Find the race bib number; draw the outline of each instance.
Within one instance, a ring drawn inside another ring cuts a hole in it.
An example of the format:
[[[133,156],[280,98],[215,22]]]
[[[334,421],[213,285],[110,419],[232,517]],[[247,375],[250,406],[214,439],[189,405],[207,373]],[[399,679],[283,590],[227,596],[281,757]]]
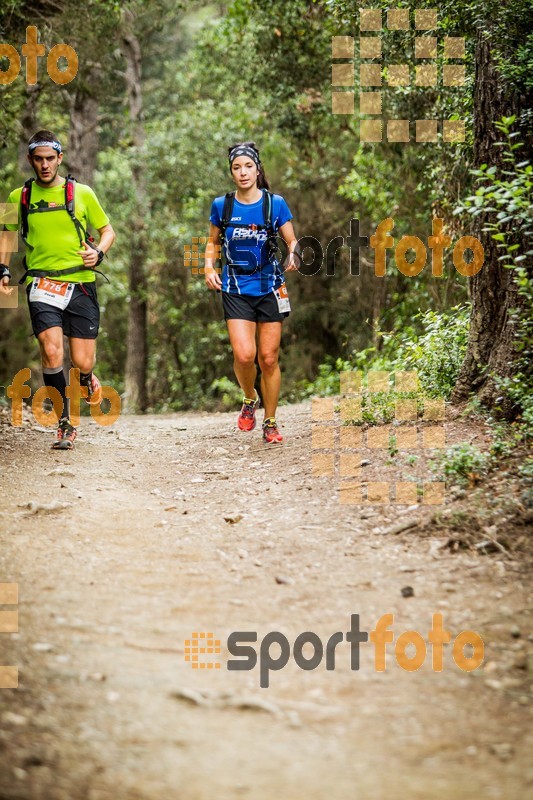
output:
[[[74,290],[75,284],[66,282],[61,283],[41,277],[42,278],[34,278],[29,295],[30,302],[38,302],[47,304],[63,310],[67,307],[71,299]]]
[[[290,312],[291,308],[286,285],[285,283],[284,283],[274,290],[277,301],[279,313],[283,313]]]

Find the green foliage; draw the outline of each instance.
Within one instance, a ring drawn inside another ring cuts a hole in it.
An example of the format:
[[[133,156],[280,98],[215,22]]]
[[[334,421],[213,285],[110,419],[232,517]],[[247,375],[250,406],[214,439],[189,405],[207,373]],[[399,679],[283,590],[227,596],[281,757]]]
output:
[[[519,468],[519,473],[521,477],[525,482],[529,484],[533,484],[533,457],[529,456],[525,461]]]
[[[466,349],[468,334],[469,309],[466,305],[452,308],[449,313],[429,311],[415,315],[412,325],[407,325],[403,331],[393,332],[376,331],[382,342],[381,350],[372,347],[353,353],[349,361],[339,360],[321,365],[318,379],[308,387],[306,394],[334,394],[340,391],[339,372],[351,369],[361,370],[366,373],[370,370],[400,371],[417,370],[421,390],[424,395],[430,397],[449,397],[453,389]]]
[[[486,474],[490,465],[490,458],[489,454],[470,444],[465,443],[451,446],[439,457],[429,464],[440,479],[449,483],[453,482],[462,485],[475,484],[480,477]]]

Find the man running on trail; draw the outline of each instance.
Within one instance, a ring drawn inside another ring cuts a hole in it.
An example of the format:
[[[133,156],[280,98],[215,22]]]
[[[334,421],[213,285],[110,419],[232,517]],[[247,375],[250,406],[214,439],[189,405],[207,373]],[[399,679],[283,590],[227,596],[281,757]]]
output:
[[[80,370],[80,385],[87,390],[86,401],[91,405],[99,404],[102,396],[100,382],[93,372],[100,315],[95,282],[95,270],[115,240],[115,233],[93,190],[88,186],[61,177],[58,172],[63,156],[61,144],[52,131],[40,130],[29,141],[28,160],[35,173],[35,179],[10,193],[7,202],[19,207],[18,223],[4,225],[9,230],[19,230],[26,245],[25,282],[32,327],[40,346],[44,384],[58,391],[63,403],[54,449],[72,449],[77,431],[70,422],[65,377],[63,370],[63,335],[68,335],[72,365]],[[8,293],[10,253],[0,248],[0,292]],[[88,225],[99,232],[99,246],[91,244],[88,234]]]

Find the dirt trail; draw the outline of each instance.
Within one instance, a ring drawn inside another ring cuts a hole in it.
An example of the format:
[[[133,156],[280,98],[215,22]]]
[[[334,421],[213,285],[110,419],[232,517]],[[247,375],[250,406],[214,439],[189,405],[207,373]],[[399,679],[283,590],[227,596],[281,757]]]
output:
[[[122,419],[110,430],[84,419],[75,451],[57,454],[47,449],[51,433],[1,426],[2,487],[0,581],[19,583],[19,634],[1,634],[1,663],[19,665],[20,688],[0,691],[0,799],[5,800],[199,800],[232,798],[306,800],[440,800],[464,797],[523,800],[533,792],[528,697],[527,583],[519,562],[503,552],[484,556],[442,548],[443,540],[427,531],[435,507],[341,505],[335,479],[313,477],[311,469],[311,406],[303,404],[280,409],[286,441],[282,447],[264,447],[258,430],[246,435],[234,430],[234,414],[184,414]],[[362,643],[360,671],[350,670],[350,645],[338,644],[335,671],[298,669],[292,658],[284,669],[270,674],[270,687],[259,687],[259,670],[227,671],[226,639],[232,631],[258,631],[258,644],[271,631],[283,631],[291,644],[302,631],[315,631],[325,643],[332,633],[349,630],[351,614],[360,614],[361,629],[371,631],[382,614],[394,613],[394,641],[405,630],[418,630],[426,640],[433,612],[441,612],[453,638],[465,628],[479,632],[486,644],[484,667],[468,674],[454,665],[448,645],[441,674],[431,671],[431,646],[424,664],[416,673],[403,670],[395,662],[393,645],[387,645],[387,671],[374,671],[374,645]],[[185,642],[195,630],[212,632],[222,641],[221,669],[194,670],[184,659]],[[405,518],[426,523],[397,535],[382,532]],[[49,504],[55,501],[66,506],[47,513],[27,503]],[[481,436],[479,429],[463,427],[455,436]],[[415,596],[403,598],[401,589],[412,585]]]

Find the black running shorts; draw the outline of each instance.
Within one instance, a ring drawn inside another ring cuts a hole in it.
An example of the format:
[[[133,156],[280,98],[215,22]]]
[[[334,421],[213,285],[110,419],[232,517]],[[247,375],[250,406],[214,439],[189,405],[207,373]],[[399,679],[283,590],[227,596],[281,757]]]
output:
[[[279,312],[278,303],[276,296],[273,292],[260,296],[256,296],[233,294],[226,292],[222,292],[222,298],[225,320],[234,319],[241,319],[254,322],[282,322],[284,318],[288,316],[290,312]]]
[[[62,327],[65,335],[69,337],[84,339],[96,339],[98,334],[100,317],[100,313],[95,282],[84,284],[76,284],[69,305],[63,310],[42,302],[28,302],[32,326],[35,336],[49,328],[57,326]],[[27,298],[31,287],[31,283],[26,286]]]

